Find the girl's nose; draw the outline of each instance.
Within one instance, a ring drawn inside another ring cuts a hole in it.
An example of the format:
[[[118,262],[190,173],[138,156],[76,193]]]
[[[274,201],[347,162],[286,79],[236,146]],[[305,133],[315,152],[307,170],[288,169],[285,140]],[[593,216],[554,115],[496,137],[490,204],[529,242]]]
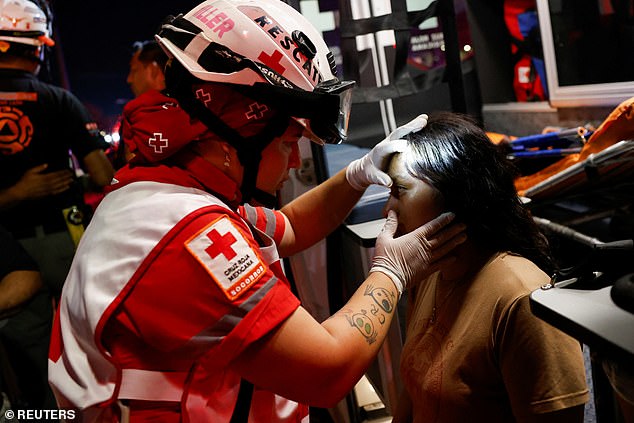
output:
[[[389,210],[394,210],[396,213],[396,205],[393,197],[390,195],[382,211],[383,217],[385,217],[386,219]]]

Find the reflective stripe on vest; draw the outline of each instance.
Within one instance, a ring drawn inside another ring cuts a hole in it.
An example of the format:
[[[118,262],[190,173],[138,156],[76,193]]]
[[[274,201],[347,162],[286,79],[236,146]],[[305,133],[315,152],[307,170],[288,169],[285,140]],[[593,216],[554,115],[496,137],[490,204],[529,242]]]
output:
[[[186,380],[189,373],[185,372],[164,372],[135,369],[122,369],[122,376],[118,396],[119,399],[158,401],[167,401],[180,402],[183,395]]]

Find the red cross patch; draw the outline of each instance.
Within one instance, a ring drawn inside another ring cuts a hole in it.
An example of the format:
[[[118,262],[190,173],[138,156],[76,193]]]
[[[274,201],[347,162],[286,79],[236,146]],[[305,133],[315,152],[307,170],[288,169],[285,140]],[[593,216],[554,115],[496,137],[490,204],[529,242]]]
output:
[[[266,267],[259,255],[248,243],[239,229],[226,217],[220,217],[211,223],[185,242],[186,248],[201,264],[211,276],[228,298],[233,301],[245,292],[259,280],[265,273]]]
[[[148,145],[154,148],[154,152],[159,154],[164,152],[162,151],[169,146],[169,141],[167,138],[163,138],[163,134],[159,132],[153,133],[153,137],[148,138]]]
[[[248,120],[253,119],[257,120],[261,119],[268,110],[268,107],[265,105],[260,105],[259,103],[255,102],[249,105],[249,111],[245,113],[245,117],[246,116]]]
[[[201,88],[196,91],[195,95],[198,100],[203,102],[206,108],[207,106],[208,108],[208,104],[211,100],[211,94],[205,91]]]

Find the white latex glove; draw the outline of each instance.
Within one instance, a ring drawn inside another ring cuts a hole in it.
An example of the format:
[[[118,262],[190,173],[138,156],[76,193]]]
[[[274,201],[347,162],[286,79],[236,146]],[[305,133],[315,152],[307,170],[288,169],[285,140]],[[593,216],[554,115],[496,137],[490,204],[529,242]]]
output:
[[[392,154],[405,151],[407,141],[401,139],[408,134],[419,130],[425,127],[428,117],[426,114],[422,114],[406,124],[396,129],[364,156],[350,163],[346,170],[346,178],[352,187],[358,191],[362,191],[372,184],[377,184],[390,187],[392,182],[389,176],[384,172],[387,165],[387,160]]]
[[[398,224],[396,213],[390,210],[385,224],[376,241],[375,252],[370,273],[375,272],[383,273],[392,279],[400,295],[409,284],[417,282],[437,271],[443,266],[455,260],[455,258],[447,255],[454,247],[463,242],[466,238],[463,224],[450,224],[456,216],[452,213],[444,213],[424,225],[409,233],[399,237],[393,238]]]

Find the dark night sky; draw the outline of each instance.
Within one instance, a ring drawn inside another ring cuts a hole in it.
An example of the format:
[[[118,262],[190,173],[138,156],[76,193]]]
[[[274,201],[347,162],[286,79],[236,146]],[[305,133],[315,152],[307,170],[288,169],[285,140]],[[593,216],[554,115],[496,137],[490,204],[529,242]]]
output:
[[[118,115],[126,101],[133,97],[126,82],[132,43],[137,40],[151,38],[166,15],[186,12],[201,0],[117,0],[97,1],[75,0],[51,0],[51,6],[54,16],[54,37],[58,44],[51,52],[51,81],[57,85],[65,85],[60,68],[64,68],[70,90],[88,107],[103,129]],[[60,66],[59,54],[63,57],[64,66]]]

